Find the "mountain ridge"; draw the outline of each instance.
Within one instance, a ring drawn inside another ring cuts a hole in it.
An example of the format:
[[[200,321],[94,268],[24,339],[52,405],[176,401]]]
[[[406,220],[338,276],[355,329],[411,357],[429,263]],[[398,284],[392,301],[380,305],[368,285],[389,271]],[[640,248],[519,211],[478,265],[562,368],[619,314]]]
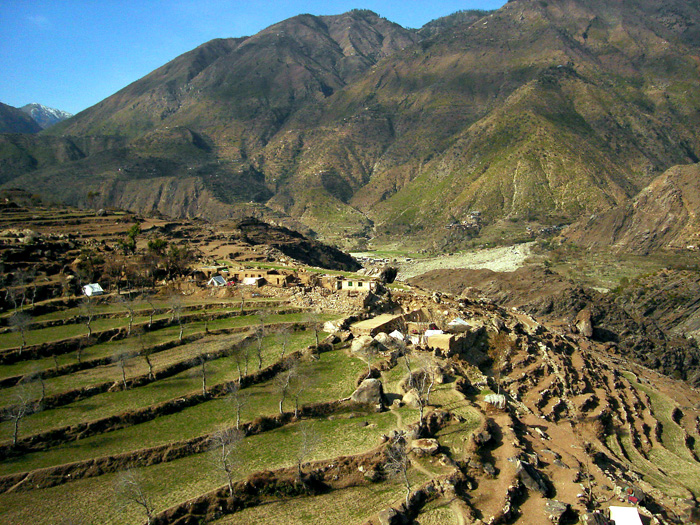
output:
[[[199,213],[212,219],[224,218],[252,202],[265,214],[282,214],[304,223],[324,237],[347,245],[373,238],[444,245],[445,226],[468,219],[477,210],[487,225],[505,219],[564,224],[627,202],[670,166],[696,162],[700,144],[693,130],[700,119],[700,102],[691,87],[696,80],[700,52],[696,38],[699,9],[681,2],[625,1],[610,5],[594,0],[559,0],[548,2],[514,0],[495,12],[461,12],[419,30],[407,30],[364,10],[323,17],[301,15],[274,25],[249,38],[213,40],[181,56],[47,133],[53,135],[118,134],[127,148],[106,163],[89,157],[80,161],[95,178],[81,189],[107,195],[107,186],[166,177],[174,184],[194,175],[221,205],[167,210],[184,216]],[[12,183],[28,187],[37,176],[51,188],[72,175],[68,163],[19,175]],[[156,200],[144,199],[137,211],[163,208]],[[183,132],[200,138],[179,152]],[[66,198],[79,205],[86,196],[71,190]],[[449,246],[458,247],[471,240],[470,233]],[[104,205],[124,206],[120,199],[104,199]],[[150,161],[146,172],[132,167]],[[129,178],[119,164],[131,164]]]

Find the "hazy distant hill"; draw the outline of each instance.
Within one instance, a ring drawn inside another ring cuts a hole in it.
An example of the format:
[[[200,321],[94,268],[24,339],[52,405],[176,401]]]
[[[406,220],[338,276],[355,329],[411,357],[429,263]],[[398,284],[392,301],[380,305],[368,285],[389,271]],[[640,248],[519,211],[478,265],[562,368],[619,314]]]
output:
[[[41,129],[45,129],[72,116],[72,114],[64,111],[52,108],[36,103],[30,103],[19,109],[32,117],[39,125]]]
[[[38,133],[42,128],[28,115],[19,109],[2,103],[0,103],[0,133]]]
[[[120,150],[103,150],[74,162],[50,165],[14,179],[12,185],[29,186],[37,183],[74,204],[84,204],[88,191],[98,191],[105,203],[174,214],[222,218],[242,207],[256,206],[260,214],[287,214],[328,237],[376,236],[426,242],[446,235],[445,225],[466,219],[472,211],[480,210],[485,224],[501,219],[566,222],[624,204],[670,166],[697,162],[700,143],[696,131],[700,118],[697,77],[700,60],[700,13],[697,5],[681,1],[628,0],[612,3],[596,0],[511,1],[494,13],[463,12],[432,22],[420,30],[406,30],[366,10],[325,17],[303,15],[281,22],[252,37],[211,41],[171,62],[82,113],[48,130],[51,135],[120,136]],[[178,196],[176,204],[163,197],[165,191]]]

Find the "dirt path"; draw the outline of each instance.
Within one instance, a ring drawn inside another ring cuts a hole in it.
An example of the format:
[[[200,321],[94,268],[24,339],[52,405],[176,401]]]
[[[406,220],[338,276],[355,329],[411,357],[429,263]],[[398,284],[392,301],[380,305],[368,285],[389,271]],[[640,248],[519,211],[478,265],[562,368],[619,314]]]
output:
[[[525,260],[530,256],[533,243],[526,243],[513,246],[479,250],[471,252],[440,256],[432,258],[398,262],[399,269],[398,280],[405,280],[435,269],[458,269],[462,268],[473,269],[488,269],[501,272],[509,272],[514,271],[523,265]]]

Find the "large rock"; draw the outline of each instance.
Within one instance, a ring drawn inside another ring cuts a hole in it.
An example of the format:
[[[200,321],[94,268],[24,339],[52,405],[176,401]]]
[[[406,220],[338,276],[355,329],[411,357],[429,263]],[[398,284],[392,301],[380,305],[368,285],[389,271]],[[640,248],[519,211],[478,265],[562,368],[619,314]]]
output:
[[[585,337],[589,338],[593,336],[593,326],[591,312],[589,308],[585,308],[578,313],[575,321],[575,325],[579,333]]]
[[[351,351],[354,353],[360,352],[374,343],[374,339],[370,336],[366,335],[362,335],[352,340],[351,347]]]
[[[420,402],[420,398],[416,390],[413,389],[404,394],[402,401],[408,407],[416,409],[420,408],[421,403]]]
[[[432,438],[423,438],[412,441],[411,445],[411,449],[420,455],[434,455],[438,452],[439,448],[439,444],[437,440]]]
[[[383,402],[383,386],[380,380],[371,378],[369,379],[365,379],[353,393],[351,396],[351,400],[356,403],[376,405],[381,405]]]
[[[381,525],[398,525],[404,522],[403,521],[400,513],[393,508],[390,507],[382,511],[378,515],[378,520]]]
[[[569,509],[569,504],[564,503],[556,500],[547,500],[545,507],[545,512],[551,522],[557,524],[561,523],[561,521],[564,515]]]
[[[518,461],[517,466],[516,473],[523,484],[528,490],[539,492],[545,497],[548,495],[549,491],[548,487],[541,475],[537,470],[528,463],[523,461]]]

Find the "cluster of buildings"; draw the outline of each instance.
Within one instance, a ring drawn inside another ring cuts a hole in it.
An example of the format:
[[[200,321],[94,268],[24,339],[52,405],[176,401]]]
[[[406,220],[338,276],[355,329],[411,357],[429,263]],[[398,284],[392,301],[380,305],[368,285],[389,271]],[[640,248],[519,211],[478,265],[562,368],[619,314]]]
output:
[[[446,356],[461,354],[473,350],[475,343],[484,333],[483,327],[472,325],[460,318],[456,318],[448,323],[444,330],[439,328],[430,321],[430,316],[423,308],[408,313],[396,314],[384,314],[352,324],[350,329],[355,337],[366,335],[373,337],[383,332],[395,338],[417,346],[439,350]]]
[[[205,279],[208,286],[219,287],[240,285],[256,287],[270,286],[284,288],[296,286],[309,287],[321,287],[332,291],[341,290],[352,292],[360,292],[375,291],[379,285],[378,280],[371,278],[348,278],[338,275],[327,275],[291,269],[268,269],[254,268],[232,269],[225,266],[207,266],[199,269],[195,274],[195,278],[202,283]]]

